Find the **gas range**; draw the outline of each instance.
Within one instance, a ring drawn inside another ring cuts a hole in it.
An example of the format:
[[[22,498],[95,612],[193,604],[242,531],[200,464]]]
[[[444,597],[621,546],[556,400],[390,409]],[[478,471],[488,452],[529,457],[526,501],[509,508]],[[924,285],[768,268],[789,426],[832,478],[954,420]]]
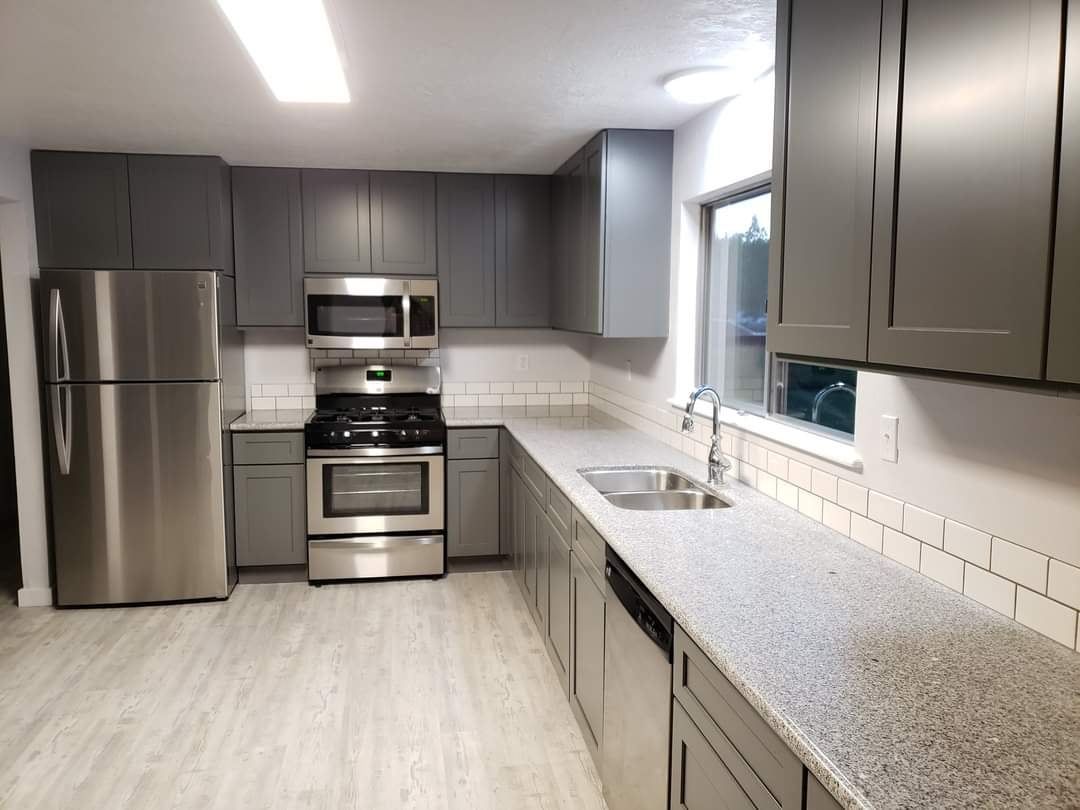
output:
[[[344,449],[358,447],[404,447],[424,445],[442,445],[445,441],[445,426],[438,403],[438,396],[432,396],[428,402],[425,394],[425,401],[415,403],[363,404],[348,405],[337,402],[317,401],[317,411],[305,427],[306,443],[309,449]]]

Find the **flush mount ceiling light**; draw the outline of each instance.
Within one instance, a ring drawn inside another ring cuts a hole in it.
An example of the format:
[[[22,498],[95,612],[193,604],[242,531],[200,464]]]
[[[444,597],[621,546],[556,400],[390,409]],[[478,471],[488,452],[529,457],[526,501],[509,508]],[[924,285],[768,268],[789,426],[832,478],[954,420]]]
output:
[[[349,103],[350,97],[342,67],[322,0],[216,0],[277,99],[283,102]]]
[[[740,93],[746,84],[745,77],[741,72],[729,67],[711,67],[685,70],[667,76],[663,81],[663,87],[674,98],[685,103],[698,104],[710,103]]]

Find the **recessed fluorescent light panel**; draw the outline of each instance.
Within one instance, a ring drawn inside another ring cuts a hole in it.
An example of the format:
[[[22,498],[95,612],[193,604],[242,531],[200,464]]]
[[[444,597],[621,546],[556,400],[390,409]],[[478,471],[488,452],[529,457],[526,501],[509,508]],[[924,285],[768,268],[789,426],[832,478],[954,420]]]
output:
[[[349,103],[350,97],[342,67],[322,0],[216,0],[278,100],[284,102],[331,103]]]
[[[708,68],[682,71],[665,78],[663,84],[666,91],[677,100],[687,103],[698,104],[714,102],[726,97],[737,95],[745,83],[736,72],[729,68]]]

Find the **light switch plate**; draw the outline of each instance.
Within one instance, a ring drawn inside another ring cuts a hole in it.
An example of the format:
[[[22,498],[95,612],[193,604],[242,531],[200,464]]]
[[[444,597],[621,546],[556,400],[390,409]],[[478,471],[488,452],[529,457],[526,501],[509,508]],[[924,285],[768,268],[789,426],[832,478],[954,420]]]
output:
[[[898,416],[883,415],[880,421],[879,435],[881,459],[891,463],[898,463],[898,444],[897,440],[898,426]]]

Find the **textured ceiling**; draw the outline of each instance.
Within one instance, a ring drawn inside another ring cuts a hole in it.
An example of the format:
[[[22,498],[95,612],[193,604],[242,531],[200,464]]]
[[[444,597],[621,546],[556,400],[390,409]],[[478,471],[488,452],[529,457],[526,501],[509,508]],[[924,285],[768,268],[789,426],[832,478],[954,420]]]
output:
[[[775,10],[772,0],[598,0],[538,2],[511,0],[325,0],[342,51],[353,102],[345,106],[284,105],[274,99],[213,0],[0,0],[0,134],[21,138],[38,147],[214,153],[234,163],[549,172],[598,129],[606,127],[674,127],[701,111],[665,95],[658,80],[674,70],[722,62],[748,42],[773,44]]]

